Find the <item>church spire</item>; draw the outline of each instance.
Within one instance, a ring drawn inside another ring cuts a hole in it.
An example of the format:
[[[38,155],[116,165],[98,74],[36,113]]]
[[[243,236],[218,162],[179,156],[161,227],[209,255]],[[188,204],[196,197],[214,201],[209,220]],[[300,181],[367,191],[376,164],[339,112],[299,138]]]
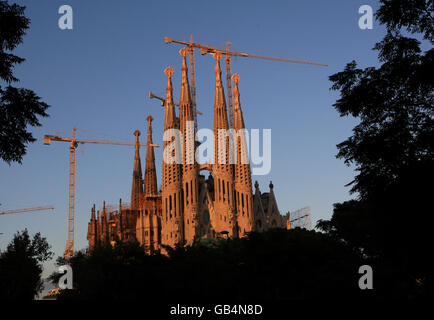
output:
[[[226,104],[224,91],[222,83],[220,64],[221,54],[217,53],[213,55],[216,61],[215,71],[216,75],[216,79],[214,103],[214,163],[212,167],[212,171],[216,184],[214,191],[214,206],[215,212],[221,213],[220,217],[215,222],[213,227],[216,232],[227,232],[229,237],[237,236],[237,229],[234,194],[234,187],[233,164],[230,163],[230,143],[228,146],[228,135],[227,131],[229,128]]]
[[[168,133],[171,139],[163,141],[162,187],[162,216],[165,221],[162,227],[161,234],[161,240],[163,245],[175,246],[176,243],[183,242],[183,233],[182,196],[182,166],[178,163],[181,141],[175,129],[179,129],[179,122],[176,116],[173,99],[173,89],[171,79],[174,71],[171,67],[167,67],[164,71],[168,78],[166,91],[164,125],[164,134]],[[170,160],[175,158],[174,163]]]
[[[248,232],[252,231],[253,225],[253,199],[251,181],[251,173],[248,155],[244,121],[240,103],[240,95],[238,85],[240,78],[239,74],[234,74],[231,79],[234,83],[233,91],[234,101],[234,129],[236,132],[234,144],[235,144],[236,160],[234,174],[235,172],[235,193],[238,200],[236,204],[237,208],[238,218],[239,236],[245,236]]]
[[[180,98],[180,128],[183,139],[183,150],[182,183],[183,197],[184,219],[184,237],[187,242],[193,241],[198,236],[199,230],[199,223],[197,214],[198,208],[198,187],[199,173],[197,164],[195,160],[195,135],[193,105],[191,97],[188,76],[188,72],[186,58],[188,54],[188,50],[183,47],[179,52],[182,57],[182,74]]]
[[[147,119],[148,123],[148,138],[147,142],[146,165],[145,170],[144,187],[144,191],[146,196],[150,196],[157,195],[158,191],[157,190],[157,183],[155,163],[154,147],[152,139],[152,126],[151,122],[153,121],[153,117],[148,115]]]
[[[131,196],[131,209],[136,211],[139,207],[139,200],[140,196],[143,192],[143,186],[142,173],[140,155],[140,144],[139,140],[140,132],[141,131],[137,130],[133,133],[136,137],[135,148],[135,156],[134,161],[133,176]]]
[[[181,76],[182,74],[181,87],[180,102],[180,106],[183,105],[191,104],[192,106],[192,101],[190,91],[189,82],[187,73],[188,69],[187,67],[186,58],[188,54],[188,49],[186,48],[182,48],[179,52],[182,57],[182,71]]]
[[[195,143],[194,120],[194,114],[193,105],[191,97],[188,76],[188,71],[187,67],[186,58],[188,54],[188,50],[184,48],[179,51],[179,52],[182,57],[182,69],[181,76],[182,74],[179,108],[180,106],[180,130],[182,134],[183,142],[183,156],[182,158],[184,166],[184,171],[185,169],[192,170],[191,164],[192,166],[195,162]],[[185,165],[190,165],[190,167],[186,169]]]
[[[231,78],[234,83],[233,95],[234,99],[234,129],[236,130],[243,129],[245,128],[243,116],[240,103],[240,95],[238,87],[238,82],[240,81],[240,77],[238,74],[234,74]]]
[[[220,63],[221,55],[220,53],[214,53],[214,57],[216,61],[215,71],[216,75],[216,80],[214,102],[214,130],[219,129],[229,129],[226,104],[224,91],[222,83]]]
[[[173,128],[177,128],[177,120],[173,99],[173,90],[171,78],[174,72],[172,68],[171,67],[167,67],[164,71],[168,78],[167,81],[166,93],[165,106],[165,111],[164,130]]]
[[[96,221],[95,214],[95,204],[94,204],[91,210],[91,221]]]

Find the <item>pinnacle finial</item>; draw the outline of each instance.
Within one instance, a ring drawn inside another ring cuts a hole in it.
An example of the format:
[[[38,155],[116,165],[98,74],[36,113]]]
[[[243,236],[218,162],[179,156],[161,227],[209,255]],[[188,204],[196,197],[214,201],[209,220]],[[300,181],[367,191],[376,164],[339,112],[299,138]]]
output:
[[[220,64],[221,56],[222,56],[220,52],[216,52],[218,53],[214,53],[213,56],[216,61],[215,71],[216,75],[218,81],[221,80],[221,73]]]
[[[219,52],[217,52],[213,54],[214,59],[218,62],[221,60],[222,54]]]
[[[136,154],[138,151],[140,143],[139,142],[139,138],[140,134],[141,134],[139,130],[135,130],[137,131],[134,131],[134,134],[136,138],[135,144]]]
[[[232,80],[232,82],[233,80],[236,86],[240,80],[240,78],[239,74],[233,74],[231,78]]]
[[[240,79],[240,76],[237,74],[233,74],[231,78],[234,83],[233,93],[234,99],[235,97],[235,101],[236,107],[240,108],[239,107],[239,96],[238,83]]]
[[[153,121],[153,118],[150,114],[146,119],[148,122],[148,142],[149,144],[150,137],[152,134],[152,126],[151,122]]]
[[[174,72],[173,68],[169,67],[167,67],[164,71],[164,72],[168,77],[170,79]]]
[[[167,76],[168,77],[167,84],[166,93],[168,89],[170,92],[172,89],[172,85],[171,78],[174,72],[173,68],[169,67],[167,67],[164,71],[164,72]]]
[[[182,71],[186,71],[187,69],[186,58],[188,54],[188,49],[184,47],[185,48],[180,49],[179,53],[182,57]],[[184,76],[184,73],[183,74]]]
[[[187,58],[188,53],[188,49],[184,47],[185,48],[180,49],[179,52],[180,55],[185,58],[186,56]]]

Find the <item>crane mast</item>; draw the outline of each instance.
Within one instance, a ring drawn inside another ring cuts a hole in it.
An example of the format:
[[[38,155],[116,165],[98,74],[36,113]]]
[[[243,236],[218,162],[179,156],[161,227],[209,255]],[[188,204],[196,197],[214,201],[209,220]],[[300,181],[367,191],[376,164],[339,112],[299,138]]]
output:
[[[69,151],[70,155],[69,168],[69,185],[68,208],[68,236],[67,241],[66,248],[64,252],[64,257],[69,257],[73,256],[74,252],[74,238],[75,224],[74,226],[75,220],[75,152],[78,144],[77,143],[75,137],[76,128],[73,129]]]
[[[69,258],[73,256],[74,252],[74,243],[75,221],[75,178],[76,172],[75,168],[76,158],[76,150],[79,144],[89,143],[117,145],[134,146],[135,143],[111,141],[107,140],[98,140],[76,139],[76,135],[75,135],[77,128],[73,128],[72,134],[71,138],[64,138],[54,135],[44,135],[43,140],[44,145],[50,145],[52,140],[53,141],[70,142],[69,151],[69,182],[68,205],[68,234],[66,246],[63,256],[64,255],[65,258]],[[147,144],[140,143],[141,146],[146,146]]]
[[[225,62],[226,70],[226,79],[228,103],[229,117],[229,127],[233,129],[233,104],[232,83],[231,79],[232,75],[231,66],[231,62],[230,55],[226,54]],[[229,52],[229,46],[232,43],[228,42],[226,44],[226,52]]]
[[[191,45],[188,49],[189,55],[189,59],[190,79],[191,83],[190,85],[190,89],[193,107],[194,115],[194,124],[195,132],[197,132],[197,125],[198,127],[197,120],[197,115],[196,92],[196,83],[195,66],[194,49]],[[191,33],[190,38],[190,43],[193,43],[193,36]]]

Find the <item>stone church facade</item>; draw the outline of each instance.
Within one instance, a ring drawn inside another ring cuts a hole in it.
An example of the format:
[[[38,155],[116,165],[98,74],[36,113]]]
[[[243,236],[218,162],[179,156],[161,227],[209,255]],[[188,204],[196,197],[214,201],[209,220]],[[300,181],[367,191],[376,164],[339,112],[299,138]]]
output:
[[[256,181],[254,193],[252,187],[250,164],[243,162],[243,157],[247,157],[246,141],[243,134],[237,135],[234,143],[237,154],[235,163],[230,163],[229,142],[215,154],[213,164],[198,164],[194,159],[197,143],[189,143],[191,129],[187,126],[194,121],[194,111],[190,91],[186,58],[187,50],[181,49],[182,60],[179,111],[177,115],[173,98],[172,76],[174,72],[169,66],[164,72],[167,76],[166,95],[164,101],[164,130],[176,129],[180,131],[182,139],[182,163],[169,163],[163,160],[162,171],[161,192],[157,188],[157,179],[155,163],[154,145],[152,139],[152,116],[147,117],[148,124],[145,171],[143,177],[140,155],[139,131],[134,132],[136,139],[131,199],[130,206],[123,205],[120,201],[118,210],[104,206],[98,213],[93,206],[87,236],[90,251],[98,244],[106,242],[113,243],[117,240],[124,241],[138,241],[149,252],[165,252],[164,245],[173,247],[177,244],[190,244],[202,238],[211,237],[243,237],[251,231],[264,231],[270,228],[290,228],[289,215],[283,216],[279,212],[271,181],[268,192],[262,194]],[[214,146],[218,145],[220,129],[229,129],[226,102],[221,76],[220,62],[221,56],[216,53],[216,80],[214,98]],[[234,84],[233,94],[234,100],[233,128],[237,133],[245,128],[238,86],[240,77],[236,74],[231,77]],[[171,152],[168,146],[177,140],[163,142],[163,152]],[[208,176],[202,173],[207,172]]]

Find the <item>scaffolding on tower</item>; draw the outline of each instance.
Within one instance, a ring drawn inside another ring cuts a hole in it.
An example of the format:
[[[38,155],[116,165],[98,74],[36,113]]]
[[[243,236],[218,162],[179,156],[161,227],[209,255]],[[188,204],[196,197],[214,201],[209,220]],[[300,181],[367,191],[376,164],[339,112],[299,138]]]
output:
[[[290,220],[291,228],[295,228],[297,227],[302,228],[308,230],[312,230],[311,219],[310,208],[311,207],[307,206],[306,207],[296,210],[290,213]]]

